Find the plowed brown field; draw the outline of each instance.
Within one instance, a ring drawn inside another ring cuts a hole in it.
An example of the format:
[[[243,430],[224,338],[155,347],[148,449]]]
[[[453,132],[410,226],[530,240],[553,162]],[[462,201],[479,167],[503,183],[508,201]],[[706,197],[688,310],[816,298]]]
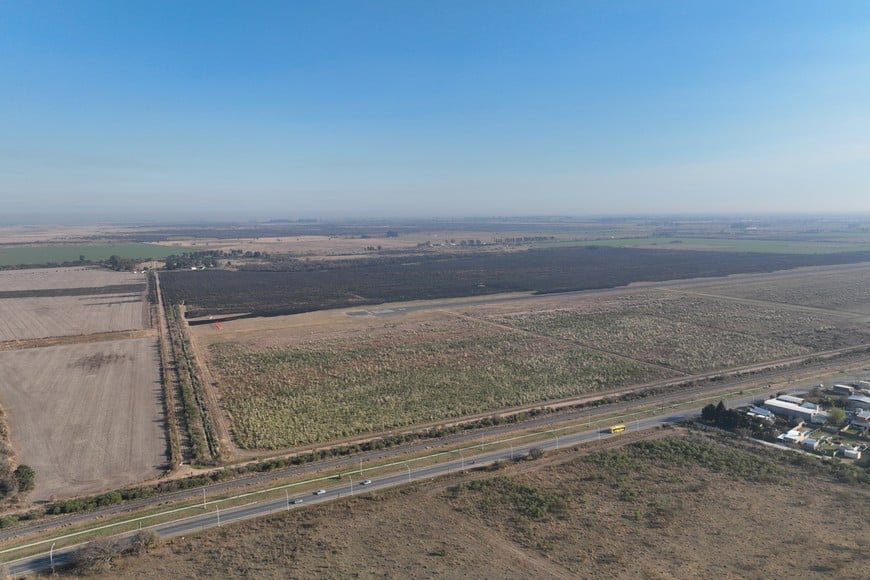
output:
[[[161,416],[157,345],[155,339],[136,339],[0,352],[0,395],[9,423],[12,442],[20,461],[32,466],[37,474],[35,491],[30,496],[31,501],[48,500],[51,496],[68,497],[115,488],[157,476],[165,462],[166,443]]]

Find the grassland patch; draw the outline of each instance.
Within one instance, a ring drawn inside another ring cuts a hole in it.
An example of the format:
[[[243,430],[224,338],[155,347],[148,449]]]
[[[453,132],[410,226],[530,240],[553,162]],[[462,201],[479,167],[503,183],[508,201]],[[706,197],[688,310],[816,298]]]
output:
[[[459,335],[434,341],[421,337],[418,342],[396,341],[386,345],[381,337],[356,337],[288,347],[251,348],[239,344],[219,343],[210,346],[211,365],[218,375],[223,405],[229,415],[236,444],[250,448],[281,448],[477,413],[483,411],[588,393],[668,376],[666,371],[547,339],[506,331],[498,333],[466,324]]]

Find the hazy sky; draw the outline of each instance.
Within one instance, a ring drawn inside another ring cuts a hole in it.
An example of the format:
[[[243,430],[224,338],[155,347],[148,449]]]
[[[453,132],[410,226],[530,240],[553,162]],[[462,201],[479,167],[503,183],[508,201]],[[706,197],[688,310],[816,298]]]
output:
[[[870,1],[784,1],[661,2],[460,0],[221,2],[48,1],[0,0],[0,218],[172,216],[284,217],[737,212],[870,211]]]

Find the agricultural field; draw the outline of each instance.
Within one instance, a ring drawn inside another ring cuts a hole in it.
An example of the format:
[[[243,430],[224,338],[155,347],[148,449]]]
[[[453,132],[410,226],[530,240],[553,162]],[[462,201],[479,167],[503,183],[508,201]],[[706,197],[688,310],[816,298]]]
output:
[[[371,310],[334,310],[281,317],[250,318],[191,326],[193,340],[203,347],[232,434],[238,446],[251,449],[291,447],[522,405],[778,360],[832,349],[870,343],[870,330],[862,317],[697,294],[693,287],[676,284],[658,287],[620,289],[587,293],[479,297],[474,304],[462,299],[387,304]]]
[[[36,471],[36,488],[29,497],[29,501],[46,501],[53,497],[64,498],[116,488],[158,476],[166,463],[166,443],[162,421],[161,392],[157,343],[155,339],[132,339],[5,351],[0,352],[0,400],[7,418],[12,442],[20,462],[30,465]]]
[[[334,262],[326,261],[295,261],[289,271],[232,271],[220,270],[167,272],[161,276],[165,299],[172,304],[186,304],[189,316],[245,314],[249,316],[269,316],[389,302],[486,295],[508,292],[554,292],[610,288],[641,281],[660,281],[779,270],[807,266],[852,263],[870,259],[870,252],[823,254],[775,254],[593,247],[536,248],[518,252],[423,255]]]
[[[555,299],[530,306],[526,304],[516,312],[502,306],[500,313],[487,314],[485,307],[476,314],[487,320],[539,335],[561,339],[689,373],[730,368],[866,342],[870,342],[870,328],[852,323],[848,318],[826,317],[769,306],[744,304],[710,297],[686,296],[676,292],[650,290],[634,294],[621,293],[580,299]]]
[[[218,570],[225,576],[268,578],[458,578],[761,578],[865,578],[870,538],[864,531],[870,518],[870,490],[827,465],[792,454],[743,447],[736,442],[671,432],[616,448],[587,451],[563,451],[538,460],[506,465],[495,471],[473,471],[384,492],[363,493],[328,504],[301,508],[187,537],[168,540],[141,556],[114,560],[110,568],[91,572],[97,578],[133,577],[146,578],[207,576]]]
[[[92,268],[61,268],[30,270],[0,271],[0,341],[22,340],[62,336],[86,335],[107,332],[145,329],[151,326],[150,315],[145,297],[146,281],[143,275],[115,272]]]
[[[753,300],[810,307],[847,313],[870,314],[870,266],[862,264],[817,271],[797,271],[789,273],[780,273],[764,280],[742,280],[738,283],[724,282],[698,286],[693,290]]]
[[[234,440],[243,448],[284,448],[421,423],[442,420],[500,408],[587,393],[674,376],[670,371],[549,339],[533,336],[448,314],[434,313],[379,328],[364,326],[346,330],[343,335],[287,344],[234,332],[232,323],[225,324],[218,339],[212,329],[195,331],[200,338],[207,332],[216,340],[209,346],[209,367],[217,379],[221,402],[229,419]]]
[[[34,293],[45,290],[62,290],[67,292],[71,289],[92,289],[91,293],[100,293],[100,288],[132,285],[141,286],[145,284],[145,277],[141,274],[137,274],[129,272],[117,272],[98,267],[84,266],[82,267],[44,268],[0,271],[0,296],[9,292],[30,292]]]
[[[723,237],[632,237],[609,239],[543,242],[532,244],[536,247],[565,247],[575,245],[587,245],[591,243],[604,247],[680,250],[694,250],[732,252],[819,254],[860,251],[865,252],[870,250],[870,235],[865,234],[861,236],[843,237],[834,237],[834,239],[762,239]]]
[[[122,258],[137,259],[152,259],[163,258],[179,252],[179,248],[175,247],[137,243],[113,243],[109,244],[72,244],[28,245],[14,245],[0,246],[0,266],[10,266],[34,264],[59,264],[79,261],[81,256],[90,261],[108,260],[113,254]]]

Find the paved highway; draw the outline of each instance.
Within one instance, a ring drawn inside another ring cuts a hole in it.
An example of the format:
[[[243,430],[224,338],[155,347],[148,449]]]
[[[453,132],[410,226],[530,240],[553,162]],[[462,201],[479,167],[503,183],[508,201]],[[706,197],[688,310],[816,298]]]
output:
[[[256,501],[245,505],[222,509],[216,502],[207,502],[201,513],[151,527],[160,537],[167,538],[188,535],[196,532],[274,513],[280,511],[291,511],[355,494],[391,488],[416,481],[431,479],[464,469],[479,467],[524,456],[533,446],[547,451],[620,436],[601,429],[595,429],[582,432],[556,436],[548,440],[516,445],[511,448],[491,451],[459,457],[440,463],[415,469],[406,465],[404,470],[375,478],[370,485],[362,486],[360,480],[346,476],[335,483],[323,487],[324,493],[320,495],[312,493],[289,495],[285,498]],[[82,545],[78,545],[39,554],[6,563],[13,576],[28,574],[50,569],[53,562],[56,567],[68,562],[72,553]],[[681,422],[700,413],[701,406],[663,414],[626,423],[627,431],[644,430]],[[757,394],[730,401],[729,406],[747,405],[757,398]],[[127,533],[118,537],[130,537],[134,533]],[[299,499],[303,500],[299,505],[292,502]]]

